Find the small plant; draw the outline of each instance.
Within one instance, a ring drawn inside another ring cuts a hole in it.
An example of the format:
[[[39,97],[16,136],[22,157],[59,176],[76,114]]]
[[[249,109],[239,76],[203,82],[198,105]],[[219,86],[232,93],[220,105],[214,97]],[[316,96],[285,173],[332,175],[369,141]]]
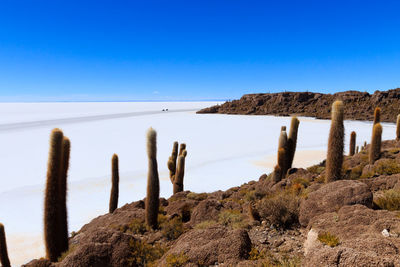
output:
[[[162,235],[168,240],[174,240],[178,238],[184,231],[184,227],[182,221],[183,220],[179,217],[174,217],[173,219],[169,220],[166,221],[161,224],[160,223],[161,231]]]
[[[239,210],[235,210],[229,209],[230,210],[225,210],[220,213],[218,222],[225,226],[229,226],[235,229],[239,228],[243,228],[247,225],[244,221],[244,217]]]
[[[268,221],[273,224],[284,229],[288,229],[294,225],[298,224],[299,208],[300,198],[294,194],[287,192],[283,191],[275,195],[264,198],[258,205],[258,209],[260,216]]]
[[[251,260],[256,260],[265,259],[267,257],[265,252],[266,251],[262,250],[261,251],[256,248],[257,247],[252,247],[251,252],[250,250],[248,259]]]
[[[322,232],[318,234],[318,240],[322,243],[331,247],[335,247],[340,244],[339,239],[339,238],[334,235],[329,233],[330,232]]]
[[[378,197],[374,202],[376,206],[377,206],[381,209],[383,209],[391,211],[395,211],[400,210],[400,191],[393,189],[389,189],[391,190],[384,191],[382,196]]]
[[[119,230],[123,232],[129,232],[133,234],[144,234],[147,230],[146,224],[141,220],[135,218],[128,224],[120,226]]]
[[[147,243],[141,240],[137,240],[132,238],[129,242],[130,251],[130,255],[128,259],[129,266],[148,266],[155,261],[159,259],[163,256],[167,249],[157,243],[153,245]]]
[[[206,199],[208,197],[207,194],[208,193],[197,193],[191,192],[187,194],[187,198],[193,200],[201,201]]]
[[[179,267],[183,266],[187,263],[189,259],[184,253],[184,252],[179,253],[181,254],[171,254],[167,255],[166,259],[167,267]]]
[[[208,220],[201,222],[194,226],[196,227],[193,228],[198,229],[206,229],[218,224],[216,221],[211,220]]]

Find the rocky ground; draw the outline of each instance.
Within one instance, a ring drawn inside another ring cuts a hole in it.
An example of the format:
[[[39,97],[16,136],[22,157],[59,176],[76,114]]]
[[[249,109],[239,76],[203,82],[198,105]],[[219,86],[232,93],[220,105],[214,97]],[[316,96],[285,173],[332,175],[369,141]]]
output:
[[[382,116],[381,121],[388,122],[395,122],[400,109],[400,88],[386,91],[377,91],[372,95],[366,92],[349,91],[332,94],[327,94],[307,92],[289,92],[258,94],[248,94],[243,96],[238,100],[229,101],[221,105],[214,106],[200,110],[198,113],[212,113],[231,114],[254,115],[269,115],[288,116],[293,114],[324,119],[330,119],[330,111],[332,104],[335,100],[342,100],[345,105],[345,118],[352,120],[372,120],[373,116],[374,108],[378,106],[382,109]]]
[[[346,157],[343,166],[343,180],[324,184],[324,163],[305,169],[290,169],[286,178],[274,185],[270,175],[263,175],[259,179],[228,190],[205,193],[181,192],[161,201],[159,217],[160,226],[158,230],[149,230],[144,223],[144,201],[139,201],[128,204],[118,209],[112,214],[106,214],[93,220],[70,237],[70,248],[56,264],[43,259],[35,260],[24,266],[210,266],[400,266],[400,164],[400,141],[383,141],[381,158],[372,165],[368,164],[368,148],[350,157]]]

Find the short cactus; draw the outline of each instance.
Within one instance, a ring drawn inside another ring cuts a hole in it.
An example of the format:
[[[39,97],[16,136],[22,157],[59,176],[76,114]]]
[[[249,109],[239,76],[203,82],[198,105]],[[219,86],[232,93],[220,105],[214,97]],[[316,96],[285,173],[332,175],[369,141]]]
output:
[[[159,197],[159,191],[160,191],[158,170],[156,157],[157,151],[157,134],[154,129],[150,128],[147,133],[147,143],[148,165],[147,194],[145,204],[145,216],[146,224],[150,227],[154,229],[158,228],[158,223]]]
[[[396,140],[399,141],[400,139],[400,113],[397,117],[396,128]]]
[[[177,159],[177,154],[178,142],[174,141],[173,148],[171,156],[170,156],[167,164],[170,174],[170,178],[171,182],[173,185],[173,191],[174,195],[175,193],[183,191],[184,186],[183,185],[184,178],[185,164],[185,159],[187,155],[186,144],[184,143],[183,142],[180,146],[178,160]]]
[[[4,225],[0,223],[0,262],[3,267],[11,267],[8,255],[7,247],[6,238],[4,227]]]
[[[344,116],[344,109],[342,101],[335,101],[332,106],[332,113],[331,126],[329,135],[327,156],[326,163],[326,173],[325,182],[331,182],[337,180],[341,178],[341,172],[343,161],[344,139],[344,126],[343,122]]]
[[[359,152],[359,146],[356,146],[356,154],[360,153]]]
[[[110,196],[109,207],[109,213],[113,213],[118,206],[119,190],[119,162],[118,155],[114,154],[112,157],[111,163],[112,167],[112,184]]]
[[[381,145],[382,131],[382,127],[380,123],[378,123],[373,126],[373,130],[369,152],[369,163],[372,164],[378,159],[379,159],[381,151]]]
[[[374,119],[373,124],[376,125],[374,124],[380,123],[381,115],[381,109],[378,107],[376,107],[374,111]]]
[[[356,148],[356,132],[354,131],[352,131],[350,137],[350,143],[349,152],[349,156],[353,156],[354,155],[356,151],[355,146]],[[358,154],[358,151],[357,152]]]

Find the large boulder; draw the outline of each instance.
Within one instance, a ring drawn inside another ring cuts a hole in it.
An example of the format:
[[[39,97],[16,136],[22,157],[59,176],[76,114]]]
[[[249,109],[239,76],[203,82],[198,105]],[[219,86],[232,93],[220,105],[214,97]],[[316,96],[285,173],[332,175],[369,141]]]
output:
[[[382,210],[373,210],[361,205],[354,205],[352,206],[344,206],[337,212],[326,213],[313,218],[310,222],[308,236],[304,246],[305,250],[305,258],[302,264],[305,266],[391,266],[400,266],[400,240],[399,236],[400,230],[400,218],[396,216],[396,213]],[[334,247],[327,246],[318,240],[319,233],[328,233],[338,238],[339,244]]]
[[[213,220],[217,221],[218,220],[218,216],[223,205],[218,201],[213,199],[208,199],[201,201],[193,210],[191,216],[190,222],[193,226],[201,222],[208,220]]]
[[[165,267],[167,258],[176,255],[186,255],[186,264],[195,264],[203,266],[209,266],[218,263],[222,263],[235,264],[239,261],[247,258],[251,248],[251,242],[246,230],[241,229],[235,230],[229,230],[225,227],[216,226],[205,229],[194,229],[182,235],[167,253],[162,257],[160,265]]]
[[[372,207],[373,195],[366,184],[358,181],[348,180],[339,180],[325,185],[313,192],[309,193],[308,198],[303,200],[300,205],[299,223],[303,226],[307,226],[310,220],[314,217],[321,214],[338,210],[342,207],[346,205],[362,204],[368,207]]]

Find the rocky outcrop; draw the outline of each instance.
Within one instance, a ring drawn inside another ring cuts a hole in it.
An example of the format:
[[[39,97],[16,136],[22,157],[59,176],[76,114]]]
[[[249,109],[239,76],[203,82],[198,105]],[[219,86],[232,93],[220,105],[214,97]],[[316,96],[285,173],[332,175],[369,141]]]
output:
[[[339,210],[342,207],[346,205],[362,204],[371,208],[372,206],[373,195],[366,184],[358,181],[346,180],[340,180],[325,185],[315,191],[310,193],[307,199],[301,200],[299,220],[302,226],[307,226],[310,220],[316,216],[325,213]]]
[[[400,218],[393,212],[378,210],[373,210],[361,205],[355,205],[351,206],[344,206],[338,212],[326,213],[311,219],[308,236],[306,242],[307,248],[303,265],[308,266],[399,266],[400,262],[400,240],[399,236],[400,230]],[[334,247],[327,246],[317,239],[319,233],[329,233],[337,237],[339,241],[339,245]]]
[[[235,264],[239,261],[247,258],[251,249],[251,242],[246,230],[229,230],[224,227],[217,226],[206,229],[196,229],[184,234],[180,237],[169,251],[165,254],[161,260],[161,265],[166,267],[166,258],[170,255],[185,255],[187,258],[187,264],[193,263],[192,264],[204,266],[216,265],[222,263]]]
[[[259,94],[247,94],[243,96],[238,100],[229,101],[223,104],[203,109],[197,113],[212,113],[231,114],[254,115],[270,115],[287,116],[294,114],[325,119],[330,119],[331,115],[330,113],[332,103],[336,100],[342,100],[344,104],[345,119],[362,120],[372,120],[375,107],[379,106],[382,111],[381,120],[387,122],[395,122],[400,109],[400,88],[391,90],[385,91],[377,91],[372,95],[366,92],[353,91],[349,91],[332,94],[327,94],[308,92],[287,92]]]

